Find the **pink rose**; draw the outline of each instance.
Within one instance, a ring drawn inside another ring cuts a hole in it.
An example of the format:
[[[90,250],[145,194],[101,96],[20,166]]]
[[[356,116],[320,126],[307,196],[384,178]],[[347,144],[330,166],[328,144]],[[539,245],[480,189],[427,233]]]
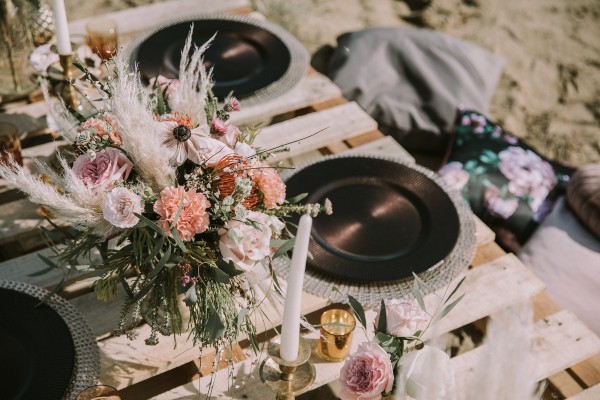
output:
[[[500,162],[498,168],[509,181],[508,188],[509,192],[516,196],[520,196],[529,195],[532,200],[530,205],[534,213],[551,190],[556,184],[557,180],[551,165],[533,152],[519,147],[511,147],[499,153]]]
[[[73,171],[78,178],[89,188],[93,190],[101,189],[110,190],[116,181],[127,179],[133,167],[132,163],[126,156],[116,149],[112,148],[108,148],[101,152],[97,153],[95,158],[91,160],[88,155],[80,155],[75,161],[73,165]]]
[[[494,186],[489,186],[486,190],[484,194],[484,204],[490,213],[495,216],[507,219],[514,214],[518,207],[518,201],[515,199],[505,199],[501,197],[499,193],[498,188]]]
[[[139,219],[134,213],[140,214],[142,211],[142,202],[140,197],[132,191],[123,187],[117,187],[108,193],[102,206],[102,210],[104,219],[113,225],[120,228],[129,228],[134,226],[138,223]]]
[[[176,230],[182,240],[192,240],[196,234],[204,232],[209,227],[209,217],[205,209],[210,208],[210,203],[203,194],[190,190],[186,191],[182,185],[177,187],[168,187],[162,190],[160,194],[160,199],[154,204],[153,208],[156,213],[160,215],[159,226],[166,231],[169,236],[172,235],[169,228],[174,221],[183,198],[183,204],[179,216],[175,225]]]
[[[229,261],[233,261],[237,266],[245,271],[249,271],[260,261],[271,255],[270,243],[273,230],[281,228],[274,224],[272,218],[266,214],[250,211],[247,216],[247,220],[252,221],[253,225],[239,220],[231,220],[227,222],[224,228],[219,229],[220,240],[219,241],[219,247],[224,260]]]
[[[266,208],[269,209],[277,208],[285,199],[286,187],[281,178],[275,169],[263,163],[258,162],[253,173],[259,190],[263,195],[263,201]]]
[[[393,387],[394,377],[390,355],[383,350],[377,343],[366,342],[359,345],[358,350],[347,358],[340,372],[340,376],[339,380],[341,385],[340,398],[343,400],[374,400],[381,399],[383,393],[390,393]]]
[[[426,314],[414,301],[404,300],[393,299],[385,301],[387,329],[388,334],[398,337],[412,337],[418,329],[420,324],[425,323],[428,321]],[[377,326],[379,319],[379,312],[376,317],[375,324]]]
[[[241,134],[241,132],[236,126],[228,124],[227,126],[226,124],[226,131],[220,136],[219,140],[227,145],[231,149],[235,148],[238,138]]]
[[[442,179],[449,189],[455,191],[460,191],[468,183],[469,179],[469,174],[463,167],[462,163],[458,162],[450,162],[439,170],[438,173]]]

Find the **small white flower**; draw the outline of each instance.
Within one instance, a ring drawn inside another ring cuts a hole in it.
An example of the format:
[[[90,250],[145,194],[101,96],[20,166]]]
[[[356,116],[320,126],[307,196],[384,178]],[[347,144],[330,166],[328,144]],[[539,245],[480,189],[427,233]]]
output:
[[[142,212],[141,198],[134,192],[124,187],[117,187],[110,191],[107,195],[102,206],[102,210],[104,219],[113,225],[120,228],[129,228],[135,226],[140,219],[133,214]]]

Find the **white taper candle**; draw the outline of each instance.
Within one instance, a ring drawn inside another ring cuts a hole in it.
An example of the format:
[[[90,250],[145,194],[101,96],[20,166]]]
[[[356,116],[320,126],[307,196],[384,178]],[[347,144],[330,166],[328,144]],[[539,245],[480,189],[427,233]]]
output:
[[[303,215],[300,219],[296,236],[296,240],[294,245],[288,282],[285,299],[280,348],[280,357],[284,360],[290,362],[296,360],[298,356],[302,290],[312,222],[312,218],[308,215]]]
[[[64,0],[53,0],[53,12],[55,20],[55,31],[58,53],[62,55],[70,55],[72,52],[71,42],[69,32],[68,24],[64,2]]]

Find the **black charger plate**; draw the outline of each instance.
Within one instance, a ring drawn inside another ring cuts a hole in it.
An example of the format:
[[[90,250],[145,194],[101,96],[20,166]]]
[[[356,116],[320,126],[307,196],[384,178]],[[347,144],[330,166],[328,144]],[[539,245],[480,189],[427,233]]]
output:
[[[2,399],[11,400],[21,399],[34,400],[60,399],[64,396],[71,380],[75,361],[75,351],[72,336],[66,324],[57,312],[47,305],[36,306],[40,301],[35,297],[10,289],[0,288],[0,349],[0,389]]]
[[[338,279],[355,282],[377,282],[403,279],[427,270],[442,261],[453,250],[458,238],[460,225],[457,210],[446,192],[437,184],[422,173],[406,165],[387,160],[367,157],[345,157],[329,159],[309,166],[292,175],[287,181],[287,196],[291,197],[308,192],[307,203],[316,203],[328,198],[333,202],[333,215],[321,215],[314,219],[310,249],[314,259],[308,259],[308,266]]]
[[[179,64],[183,47],[192,23],[194,24],[193,41],[197,46],[201,46],[217,32],[215,39],[204,55],[205,67],[214,67],[213,74],[214,83],[213,92],[221,100],[231,92],[237,97],[242,99],[271,84],[282,78],[290,66],[291,58],[289,49],[277,35],[270,31],[252,23],[234,20],[209,18],[178,23],[159,30],[144,40],[137,50],[136,59],[142,76],[149,79],[160,74],[168,78],[177,78],[179,73]]]

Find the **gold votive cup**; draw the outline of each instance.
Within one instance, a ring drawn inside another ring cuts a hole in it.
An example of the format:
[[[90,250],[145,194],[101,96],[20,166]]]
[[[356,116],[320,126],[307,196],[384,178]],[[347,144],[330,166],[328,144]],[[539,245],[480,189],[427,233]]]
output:
[[[22,166],[23,162],[21,151],[21,143],[18,128],[13,124],[6,122],[0,122],[0,162],[5,165],[8,165],[11,158],[18,164]]]
[[[114,388],[108,385],[97,385],[86,388],[77,395],[76,400],[123,400],[119,392]]]
[[[351,346],[352,334],[356,325],[356,321],[351,312],[343,309],[331,309],[322,313],[320,321],[321,325],[320,329],[321,335],[319,345],[319,353],[322,358],[331,361],[340,361],[346,358],[349,352]]]

